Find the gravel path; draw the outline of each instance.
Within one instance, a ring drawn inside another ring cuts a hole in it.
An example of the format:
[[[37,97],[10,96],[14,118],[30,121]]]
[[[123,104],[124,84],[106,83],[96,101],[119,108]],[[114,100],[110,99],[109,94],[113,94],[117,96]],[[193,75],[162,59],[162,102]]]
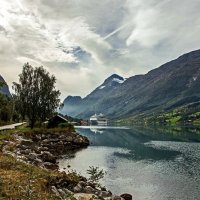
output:
[[[26,123],[27,122],[23,122],[21,123],[17,123],[9,125],[2,126],[0,127],[0,131],[5,130],[11,129],[15,129],[16,127]]]

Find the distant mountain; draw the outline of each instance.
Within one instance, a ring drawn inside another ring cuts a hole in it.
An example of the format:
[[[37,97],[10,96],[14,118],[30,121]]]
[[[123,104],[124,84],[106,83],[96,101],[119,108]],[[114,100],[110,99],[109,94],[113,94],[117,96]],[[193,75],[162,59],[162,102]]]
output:
[[[87,118],[95,112],[99,113],[100,112],[105,114],[112,118],[122,118],[166,112],[179,107],[196,102],[200,102],[200,49],[183,55],[177,59],[167,63],[151,71],[144,75],[138,75],[131,77],[126,80],[118,79],[117,86],[111,86],[108,90],[110,82],[116,78],[112,76],[105,80],[103,84],[96,89],[79,103],[74,110],[74,115],[77,117]],[[109,80],[108,86],[106,80]]]
[[[69,96],[64,100],[63,104],[64,102],[64,104],[75,105],[81,101],[83,99],[79,96]]]
[[[89,112],[90,114],[94,114],[96,107],[95,109],[95,104],[99,101],[105,97],[105,95],[115,89],[122,84],[125,80],[124,78],[116,74],[114,74],[109,77],[99,86],[97,88],[84,98],[83,99],[79,96],[68,96],[64,101],[64,106],[62,110],[62,113],[65,114],[75,117],[76,116],[83,112],[84,112],[88,109],[90,110]]]
[[[2,88],[0,84],[0,93],[3,94],[8,95],[6,96],[11,96],[8,85],[7,84],[1,75],[0,76],[0,83],[3,85]]]
[[[62,110],[62,113],[66,115],[66,114],[71,116],[75,116],[76,114],[77,104],[78,106],[80,102],[81,104],[82,98],[79,96],[67,96],[69,97],[65,98],[64,103],[63,101],[64,106]]]

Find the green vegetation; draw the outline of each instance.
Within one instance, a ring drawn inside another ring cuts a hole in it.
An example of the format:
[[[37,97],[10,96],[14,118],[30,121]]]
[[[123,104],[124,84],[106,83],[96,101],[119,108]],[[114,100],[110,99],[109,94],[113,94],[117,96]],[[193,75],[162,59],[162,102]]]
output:
[[[146,124],[153,125],[151,124],[173,125],[189,125],[200,126],[200,103],[193,103],[195,104],[191,104],[177,108],[178,109],[171,110],[167,112],[158,112],[153,114],[145,115],[141,115],[136,117],[132,117],[116,121],[121,124]]]
[[[90,175],[89,180],[94,183],[97,184],[99,184],[99,182],[103,177],[104,179],[104,177],[106,173],[103,169],[99,169],[99,167],[90,166],[88,170],[87,171],[88,174]]]
[[[8,97],[2,94],[0,94],[0,124],[2,125],[7,123],[8,122],[12,121],[13,112],[13,108],[12,103],[13,103],[11,99],[11,98]]]
[[[60,91],[55,89],[56,80],[55,76],[51,76],[43,67],[38,67],[34,68],[27,63],[23,67],[22,74],[19,75],[19,83],[14,83],[15,97],[17,106],[16,108],[20,114],[23,121],[26,117],[28,119],[31,127],[32,128],[35,126],[36,122],[42,123],[47,119],[53,116],[60,103],[59,95],[60,97]]]
[[[78,175],[74,172],[69,174],[61,173],[40,168],[32,165],[28,165],[24,163],[18,161],[10,156],[6,156],[0,153],[0,199],[25,199],[29,200],[38,199],[46,199],[53,200],[60,199],[51,191],[51,187],[56,182],[54,181],[61,179],[73,185],[76,185],[80,179]]]
[[[10,199],[33,200],[39,199],[50,200],[55,200],[60,199],[51,191],[51,186],[55,185],[60,180],[64,181],[70,185],[75,186],[80,180],[80,176],[73,171],[68,174],[62,173],[55,171],[44,169],[33,165],[27,164],[21,162],[16,160],[16,158],[3,154],[2,151],[5,141],[12,141],[12,137],[16,133],[24,134],[27,136],[30,134],[34,134],[46,132],[46,128],[38,128],[30,129],[30,127],[26,127],[26,125],[23,125],[14,130],[1,131],[0,134],[0,199]],[[62,130],[64,129],[57,128],[55,129],[48,129],[48,131],[53,132]],[[69,127],[65,127],[65,131],[72,131]],[[10,148],[12,148],[12,142],[10,144]]]
[[[3,125],[21,121],[28,121],[31,128],[37,126],[41,126],[42,122],[52,117],[56,112],[58,107],[61,106],[59,97],[60,95],[60,91],[55,89],[56,80],[55,76],[49,74],[42,66],[34,68],[30,65],[27,62],[23,67],[22,73],[19,76],[19,83],[13,83],[13,88],[16,93],[11,96],[7,96],[0,93],[0,125]],[[5,83],[0,82],[0,87],[3,87]]]
[[[14,99],[5,95],[0,93],[0,125],[2,125],[10,123],[13,121],[16,121],[18,117],[17,113],[15,112],[14,105]],[[5,83],[1,82],[0,83],[0,88],[4,86]]]

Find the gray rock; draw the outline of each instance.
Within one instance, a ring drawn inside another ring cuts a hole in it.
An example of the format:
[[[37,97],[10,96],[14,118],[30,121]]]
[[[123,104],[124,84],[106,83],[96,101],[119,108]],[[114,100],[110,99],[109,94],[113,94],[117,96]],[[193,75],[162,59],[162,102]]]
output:
[[[39,147],[39,150],[42,151],[48,151],[48,148],[46,147]]]
[[[132,200],[132,195],[127,193],[123,193],[125,194],[121,194],[120,197],[121,197],[125,200]]]
[[[33,144],[33,141],[31,140],[25,140],[25,139],[21,141],[21,145],[29,146]]]
[[[82,187],[83,187],[87,186],[87,183],[83,181],[81,181],[77,184],[80,185]]]
[[[98,193],[98,197],[99,196],[103,198],[107,197],[111,197],[112,195],[112,193],[108,191],[101,191]]]
[[[96,184],[92,182],[88,182],[87,185],[92,186],[90,187],[95,188],[96,186]]]
[[[59,139],[65,139],[67,137],[64,135],[59,135]]]
[[[46,162],[54,163],[55,165],[56,161],[56,157],[51,154],[51,153],[47,151],[43,151],[45,152],[42,152],[40,156],[43,161]]]
[[[119,196],[112,196],[112,200],[122,200],[124,199]]]
[[[73,141],[73,137],[69,136],[65,138],[65,141],[68,142],[72,142]]]
[[[79,193],[84,189],[79,185],[78,185],[74,187],[73,190],[75,193]]]
[[[102,192],[103,191],[106,191],[106,188],[105,187],[101,187]]]
[[[89,194],[92,194],[96,192],[96,190],[90,186],[86,186],[84,189],[85,192]]]
[[[37,154],[33,153],[30,153],[28,156],[29,160],[35,160],[37,158]]]
[[[62,197],[55,186],[53,186],[51,187],[52,191],[56,194],[55,195],[61,199],[64,199]]]
[[[73,194],[73,192],[66,188],[63,188],[63,191],[67,194]]]
[[[22,153],[20,154],[30,154],[31,152],[31,150],[30,149],[27,149],[19,151]]]
[[[43,143],[49,143],[49,139],[45,139],[44,138]]]
[[[20,145],[20,149],[25,150],[29,148],[29,147],[24,145]]]
[[[44,162],[43,164],[43,168],[44,166],[45,168],[53,170],[58,169],[58,165],[56,164],[55,164],[48,162]]]
[[[78,193],[76,194],[74,194],[74,198],[77,200],[85,200],[98,199],[98,197],[96,195],[92,194]]]
[[[64,200],[66,196],[66,194],[62,189],[58,189],[58,191],[60,195]]]
[[[36,164],[41,164],[42,162],[42,160],[38,158],[37,158],[34,160]]]

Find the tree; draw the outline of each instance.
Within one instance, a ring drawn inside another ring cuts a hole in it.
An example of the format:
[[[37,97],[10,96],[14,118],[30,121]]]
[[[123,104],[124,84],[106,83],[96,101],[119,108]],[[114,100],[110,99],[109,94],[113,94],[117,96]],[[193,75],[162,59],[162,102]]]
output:
[[[34,68],[27,62],[23,67],[22,73],[19,76],[19,83],[13,83],[13,87],[15,91],[15,98],[17,107],[23,119],[28,118],[31,128],[35,127],[36,121],[40,123],[53,116],[60,103],[59,95],[60,97],[60,91],[55,89],[56,80],[55,76],[49,74],[42,66]]]
[[[99,169],[99,167],[89,166],[89,169],[87,171],[88,174],[90,175],[89,180],[94,183],[99,184],[99,181],[104,177],[106,173],[103,169]]]

